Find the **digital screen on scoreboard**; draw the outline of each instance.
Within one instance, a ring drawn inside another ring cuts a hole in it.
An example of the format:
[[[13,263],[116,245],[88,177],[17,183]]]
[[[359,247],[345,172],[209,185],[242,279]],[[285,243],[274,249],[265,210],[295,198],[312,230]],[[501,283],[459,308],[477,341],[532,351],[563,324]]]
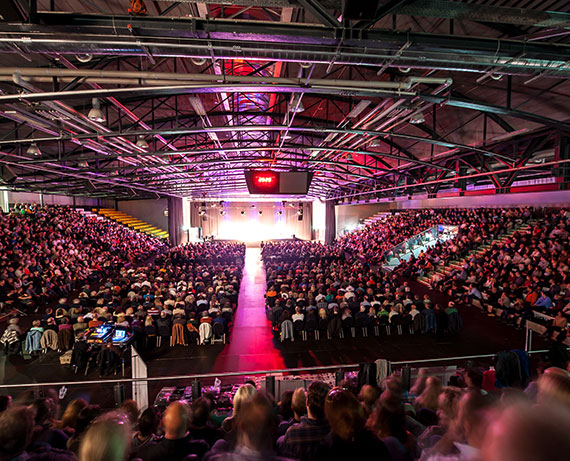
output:
[[[298,195],[302,195],[306,194],[310,185],[312,177],[312,173],[308,172],[277,172],[269,170],[246,170],[245,175],[246,181],[250,194],[275,194],[288,195],[293,194]]]
[[[279,194],[279,173],[272,171],[246,171],[246,180],[250,194]]]

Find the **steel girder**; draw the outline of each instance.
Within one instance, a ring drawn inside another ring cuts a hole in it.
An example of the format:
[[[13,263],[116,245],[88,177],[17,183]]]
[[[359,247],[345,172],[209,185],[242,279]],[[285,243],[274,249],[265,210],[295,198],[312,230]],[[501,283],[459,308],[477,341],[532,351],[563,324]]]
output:
[[[369,89],[358,86],[329,87],[305,85],[291,85],[229,84],[218,84],[176,85],[153,87],[136,87],[116,88],[101,90],[82,90],[53,92],[12,94],[0,95],[0,103],[33,102],[60,100],[86,99],[100,97],[113,97],[127,94],[148,97],[172,96],[176,95],[238,92],[298,93],[351,95],[364,97],[395,96],[405,99],[411,99],[418,98],[423,101],[498,115],[506,115],[563,130],[569,129],[568,123],[562,122],[532,113],[478,101],[460,99],[421,93],[413,91],[407,91],[384,89],[379,88]]]
[[[372,29],[344,29],[314,25],[219,19],[114,16],[110,17],[61,13],[38,13],[37,18],[38,24],[0,24],[0,52],[13,53],[15,44],[25,53],[90,54],[108,54],[128,56],[180,56],[210,59],[243,59],[269,61],[303,62],[345,65],[380,66],[389,60],[390,66],[452,70],[472,72],[485,72],[491,67],[501,68],[501,73],[532,75],[538,73],[562,78],[570,76],[570,46],[564,45],[473,37],[465,37]],[[409,42],[409,47],[397,54]]]

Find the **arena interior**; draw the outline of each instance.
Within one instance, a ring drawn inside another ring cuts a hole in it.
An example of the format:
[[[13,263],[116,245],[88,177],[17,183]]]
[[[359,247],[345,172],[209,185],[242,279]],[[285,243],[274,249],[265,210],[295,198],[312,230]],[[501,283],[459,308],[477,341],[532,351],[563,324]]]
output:
[[[159,461],[357,460],[406,461],[566,461],[570,452],[570,261],[570,5],[564,0],[234,0],[1,0],[0,17],[0,460]]]

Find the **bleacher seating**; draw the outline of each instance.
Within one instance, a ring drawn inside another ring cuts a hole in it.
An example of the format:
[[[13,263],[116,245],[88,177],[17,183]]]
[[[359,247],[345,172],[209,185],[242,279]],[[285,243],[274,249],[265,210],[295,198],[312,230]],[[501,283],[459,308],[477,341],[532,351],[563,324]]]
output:
[[[160,229],[146,222],[120,211],[104,208],[100,208],[92,210],[102,216],[106,217],[121,224],[131,228],[139,232],[154,236],[158,238],[167,239],[168,237],[168,232],[162,229]]]

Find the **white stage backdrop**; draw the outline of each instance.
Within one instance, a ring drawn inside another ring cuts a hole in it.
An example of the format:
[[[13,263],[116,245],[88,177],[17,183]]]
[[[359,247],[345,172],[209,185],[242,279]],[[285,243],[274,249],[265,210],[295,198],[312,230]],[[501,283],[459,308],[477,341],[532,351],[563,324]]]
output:
[[[303,218],[300,222],[298,218],[299,202],[287,203],[284,207],[281,200],[275,202],[256,202],[252,208],[252,202],[223,202],[223,206],[216,202],[208,202],[206,210],[206,221],[199,214],[202,202],[189,202],[191,221],[191,227],[202,227],[202,235],[207,236],[213,235],[218,239],[227,239],[247,241],[256,241],[274,239],[291,238],[294,234],[297,238],[311,240],[312,203],[303,201]]]

